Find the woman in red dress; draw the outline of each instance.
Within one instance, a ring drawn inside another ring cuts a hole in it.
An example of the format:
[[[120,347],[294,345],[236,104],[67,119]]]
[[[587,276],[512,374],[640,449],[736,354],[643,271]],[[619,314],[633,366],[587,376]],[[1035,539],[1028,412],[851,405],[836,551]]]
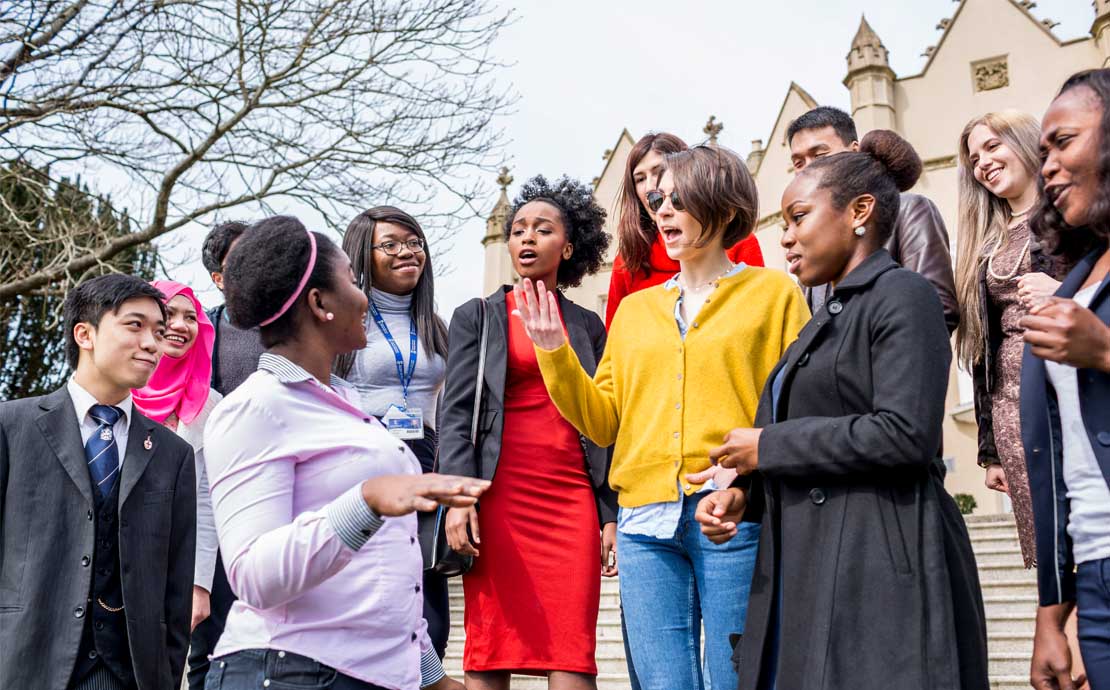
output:
[[[446,525],[449,544],[457,551],[476,556],[474,567],[464,578],[466,640],[463,658],[467,690],[502,690],[508,688],[511,672],[547,676],[551,690],[592,690],[596,688],[595,640],[601,575],[615,576],[616,497],[608,485],[608,452],[588,442],[560,414],[547,393],[532,344],[517,316],[511,286],[504,286],[484,300],[472,300],[457,309],[451,321],[439,469],[493,480],[478,509],[449,510]],[[537,176],[524,185],[513,206],[505,231],[514,268],[519,275],[552,287],[573,286],[602,266],[609,239],[603,230],[605,213],[593,199],[590,188],[565,177],[553,184]],[[592,372],[604,350],[605,330],[600,317],[558,294],[563,327],[585,369]],[[483,322],[487,337],[477,439],[472,443],[471,428]]]
[[[606,329],[610,324],[622,299],[628,295],[651,286],[662,284],[679,272],[679,263],[669,257],[646,200],[647,193],[657,188],[665,155],[686,150],[688,145],[680,138],[670,133],[648,133],[635,144],[628,157],[620,194],[620,216],[618,224],[620,251],[614,262],[606,307]],[[730,260],[734,264],[763,267],[764,263],[760,245],[753,233],[726,250]],[[634,241],[639,236],[651,237],[650,252],[645,252],[643,243]]]

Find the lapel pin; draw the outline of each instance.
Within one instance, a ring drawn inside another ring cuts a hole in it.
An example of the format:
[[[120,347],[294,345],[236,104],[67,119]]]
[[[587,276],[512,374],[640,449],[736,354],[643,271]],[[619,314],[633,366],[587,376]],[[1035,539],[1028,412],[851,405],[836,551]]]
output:
[[[152,448],[153,444],[150,436],[148,435],[144,441],[143,445],[145,450],[150,451]]]

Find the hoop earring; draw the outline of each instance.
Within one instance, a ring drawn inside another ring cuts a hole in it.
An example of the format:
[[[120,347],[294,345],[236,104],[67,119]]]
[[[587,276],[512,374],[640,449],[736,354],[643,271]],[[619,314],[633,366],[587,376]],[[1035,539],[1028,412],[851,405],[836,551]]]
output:
[[[859,226],[854,229],[854,234],[858,237],[863,237],[866,232],[866,228],[863,226]]]

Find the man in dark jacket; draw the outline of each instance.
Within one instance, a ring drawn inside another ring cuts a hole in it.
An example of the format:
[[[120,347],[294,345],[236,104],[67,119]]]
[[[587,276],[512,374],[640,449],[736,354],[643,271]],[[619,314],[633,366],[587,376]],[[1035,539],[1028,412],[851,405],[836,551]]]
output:
[[[959,310],[956,295],[948,234],[939,210],[930,200],[917,194],[903,193],[895,227],[885,247],[900,265],[922,275],[935,287],[942,304],[949,335],[959,324]],[[787,140],[791,150],[791,160],[795,170],[805,169],[814,159],[846,151],[859,151],[859,139],[853,120],[846,112],[827,106],[821,106],[802,115],[790,124],[787,131]],[[818,285],[804,291],[812,313],[816,314],[831,292],[830,285]]]
[[[142,415],[132,404],[131,389],[144,387],[158,364],[166,318],[162,294],[141,278],[111,274],[79,284],[65,299],[66,355],[75,372],[66,385],[49,395],[0,403],[0,689],[44,688],[78,690],[169,690],[180,685],[188,643],[193,584],[196,512],[193,449],[173,432]]]

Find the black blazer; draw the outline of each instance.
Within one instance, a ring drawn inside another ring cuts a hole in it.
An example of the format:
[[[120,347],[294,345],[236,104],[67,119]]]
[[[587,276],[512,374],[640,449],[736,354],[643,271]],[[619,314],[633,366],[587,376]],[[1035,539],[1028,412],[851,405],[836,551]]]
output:
[[[479,411],[478,454],[473,450],[470,438],[480,339],[480,299],[470,300],[454,311],[449,328],[449,348],[439,440],[438,468],[447,474],[494,479],[500,454],[504,420],[503,407],[507,368],[508,315],[505,295],[512,287],[504,286],[486,298],[488,323],[487,348],[481,407]],[[571,344],[586,372],[592,375],[602,356],[606,339],[604,324],[598,315],[579,306],[558,293],[559,303]],[[607,483],[611,453],[581,436],[585,451],[587,467],[595,489],[600,525],[616,521],[617,496]]]
[[[766,652],[773,637],[780,601],[782,645],[778,657],[778,687],[810,690],[904,688],[919,690],[988,689],[985,622],[978,578],[966,527],[952,497],[945,491],[939,453],[951,353],[941,305],[935,289],[921,275],[898,267],[886,250],[878,250],[845,277],[789,348],[765,385],[755,424],[763,430],[746,519],[763,523],[744,633],[739,645],[740,690],[755,690],[768,672]],[[783,371],[777,407],[773,405],[775,379]]]
[[[45,396],[0,403],[0,688],[65,688],[73,671],[88,609],[91,579],[90,558],[94,550],[93,491],[75,411],[66,387]],[[132,662],[138,690],[172,690],[180,686],[189,638],[194,562],[196,508],[193,449],[169,429],[133,411],[120,479],[118,534],[122,588]]]
[[[1032,355],[1030,346],[1026,345],[1022,363],[1021,406],[1021,427],[1034,515],[1040,605],[1050,605],[1076,600],[1074,559],[1072,553],[1072,542],[1067,530],[1070,508],[1063,472],[1061,424],[1055,391],[1048,378],[1044,360]],[[1092,369],[1081,369],[1076,373],[1082,419],[1092,448],[1104,477],[1110,486],[1110,374]],[[1100,248],[1080,261],[1067,276],[1055,295],[1071,299],[1078,292],[1105,248]],[[1089,307],[1103,323],[1110,324],[1110,275],[1097,288]]]

